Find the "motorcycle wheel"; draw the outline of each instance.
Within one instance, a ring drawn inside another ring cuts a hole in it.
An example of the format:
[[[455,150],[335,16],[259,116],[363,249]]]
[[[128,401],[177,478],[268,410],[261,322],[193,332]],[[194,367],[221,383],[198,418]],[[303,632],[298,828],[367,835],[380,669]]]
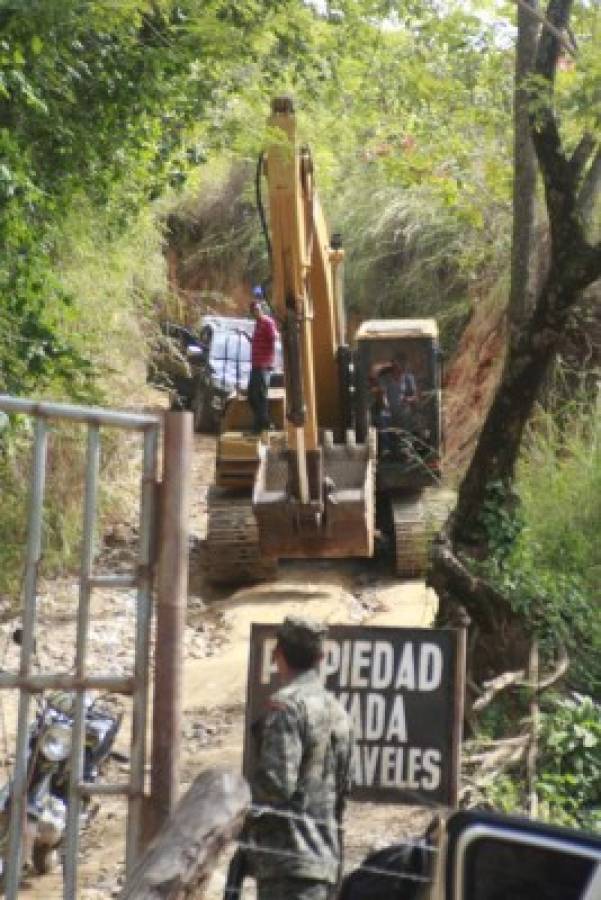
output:
[[[53,871],[58,865],[60,861],[58,849],[41,844],[34,844],[32,855],[32,861],[34,870],[37,875],[46,875]]]

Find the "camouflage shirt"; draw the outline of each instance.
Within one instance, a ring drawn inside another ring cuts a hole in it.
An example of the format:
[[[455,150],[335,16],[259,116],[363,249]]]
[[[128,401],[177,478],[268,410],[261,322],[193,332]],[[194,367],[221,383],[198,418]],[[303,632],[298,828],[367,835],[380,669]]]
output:
[[[333,883],[337,880],[340,852],[339,826],[344,799],[350,788],[350,760],[352,740],[349,718],[337,700],[323,687],[316,671],[312,670],[303,673],[273,695],[261,733],[257,766],[252,781],[254,805],[267,808],[256,814],[250,825],[250,840],[258,847],[252,854],[251,865],[256,878],[263,879],[282,877],[312,879]]]

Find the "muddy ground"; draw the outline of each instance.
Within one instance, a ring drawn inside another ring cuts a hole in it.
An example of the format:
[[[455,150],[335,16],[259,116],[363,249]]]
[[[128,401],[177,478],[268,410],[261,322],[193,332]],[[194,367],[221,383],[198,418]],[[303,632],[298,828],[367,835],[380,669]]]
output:
[[[364,623],[388,625],[428,626],[436,611],[436,597],[419,581],[400,583],[389,575],[382,564],[351,561],[283,564],[275,582],[233,592],[211,589],[205,582],[203,553],[206,524],[206,496],[214,465],[214,439],[199,435],[195,437],[191,531],[191,561],[189,598],[184,653],[184,747],[182,791],[203,768],[225,765],[239,771],[241,762],[249,623],[279,621],[288,613],[305,613],[332,623]],[[82,836],[79,899],[92,900],[119,896],[124,850],[124,803],[115,799],[103,799]],[[102,591],[95,595],[92,613],[93,631],[90,643],[89,670],[115,675],[126,672],[133,659],[133,631],[134,593]],[[73,662],[77,580],[65,578],[40,584],[38,654],[41,667],[47,670],[68,670]],[[347,867],[353,867],[369,850],[422,831],[431,816],[423,809],[389,805],[351,804],[347,814]],[[108,568],[126,568],[135,550],[136,525],[133,512],[131,521],[125,521],[106,534],[100,562]],[[62,897],[60,872],[24,884],[20,897],[48,900]],[[5,697],[0,712],[0,757],[5,763],[4,781],[10,761],[15,702]],[[17,648],[10,642],[11,625],[5,624],[0,635],[0,666],[10,670],[17,662]],[[207,896],[211,900],[222,897],[225,858],[212,880]],[[124,779],[128,764],[112,762],[106,776],[111,781]],[[127,711],[117,747],[126,755],[129,741]],[[245,896],[254,896],[250,885]]]

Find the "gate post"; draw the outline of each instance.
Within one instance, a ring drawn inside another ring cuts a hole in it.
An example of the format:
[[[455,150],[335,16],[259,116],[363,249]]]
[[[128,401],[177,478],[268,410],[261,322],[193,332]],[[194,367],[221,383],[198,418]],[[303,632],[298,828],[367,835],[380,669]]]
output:
[[[159,506],[157,604],[151,772],[151,800],[152,814],[151,830],[154,834],[169,817],[177,802],[180,779],[180,759],[181,753],[183,641],[187,600],[189,548],[189,492],[192,434],[192,414],[183,412],[169,411],[164,414],[163,477]]]

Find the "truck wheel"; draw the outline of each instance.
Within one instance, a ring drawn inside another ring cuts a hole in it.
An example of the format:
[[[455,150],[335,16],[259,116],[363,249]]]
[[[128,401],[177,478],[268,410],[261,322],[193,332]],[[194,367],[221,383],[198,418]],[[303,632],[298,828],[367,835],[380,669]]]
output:
[[[211,396],[210,391],[205,388],[199,387],[195,392],[192,405],[194,428],[195,432],[205,432],[214,433],[216,429],[215,415],[211,405]]]

